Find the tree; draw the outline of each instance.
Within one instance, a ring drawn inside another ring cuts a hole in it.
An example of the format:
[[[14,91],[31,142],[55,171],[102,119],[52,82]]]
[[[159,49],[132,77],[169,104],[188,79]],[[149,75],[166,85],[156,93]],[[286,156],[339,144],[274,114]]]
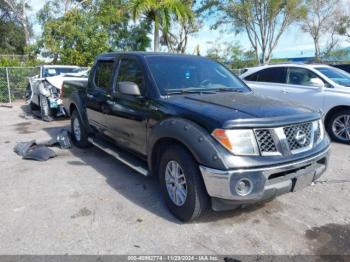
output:
[[[142,51],[149,47],[151,41],[148,35],[151,31],[151,22],[148,20],[142,20],[136,23],[132,23],[127,1],[123,0],[101,0],[96,2],[96,16],[109,35],[109,42],[110,50],[135,51]]]
[[[126,2],[121,0],[95,0],[90,2],[82,1],[74,1],[69,9],[63,10],[59,3],[53,1],[48,3],[51,6],[46,6],[38,13],[38,19],[43,25],[43,35],[39,40],[37,50],[41,50],[41,54],[46,57],[50,57],[55,63],[58,62],[65,64],[75,64],[84,66],[91,65],[97,55],[104,52],[126,50],[144,50],[150,45],[150,40],[147,35],[150,31],[150,25],[147,21],[131,25]],[[58,13],[61,9],[62,13]]]
[[[30,10],[29,0],[0,0],[0,5],[5,5],[8,9],[14,16],[19,24],[22,26],[26,45],[27,46],[30,44],[31,26],[30,22],[27,16],[27,11]]]
[[[207,56],[212,59],[217,61],[227,66],[232,69],[241,69],[249,66],[253,66],[257,64],[257,60],[256,60],[254,55],[251,50],[245,51],[242,47],[239,42],[234,43],[233,45],[229,43],[222,43],[218,40],[213,42],[208,42],[209,47],[207,51]]]
[[[340,20],[343,16],[342,14],[341,7],[338,0],[306,0],[307,10],[307,14],[302,21],[301,27],[303,31],[311,35],[314,43],[315,49],[315,60],[321,60],[321,56],[328,56],[337,45],[338,41],[336,37],[339,28]],[[327,37],[328,41],[323,51],[321,49],[320,42],[322,37]]]
[[[163,35],[161,43],[167,47],[170,52],[179,53],[185,53],[187,48],[188,40],[189,36],[199,31],[201,24],[195,17],[193,19],[181,21],[176,21],[176,19],[172,19],[171,26],[168,32],[163,32]],[[194,0],[184,0],[184,3],[190,7],[193,10],[198,1]]]
[[[23,29],[21,25],[14,16],[9,7],[5,3],[0,1],[0,46],[1,53],[6,54],[23,54],[25,49],[25,44],[26,46],[25,39]]]
[[[44,29],[43,38],[44,50],[43,55],[53,58],[53,62],[56,63],[59,59],[61,64],[73,64],[85,66],[90,65],[94,59],[95,56],[108,50],[108,36],[96,21],[95,17],[87,15],[77,9],[73,9],[65,14],[63,17],[47,22]]]
[[[160,43],[160,31],[163,31],[163,34],[168,34],[172,18],[181,22],[190,21],[193,19],[193,14],[191,9],[188,4],[181,0],[130,0],[130,9],[134,20],[138,19],[143,15],[149,20],[153,22],[154,28],[154,51],[157,52],[159,51]]]
[[[339,17],[338,25],[336,29],[336,31],[339,35],[344,36],[350,43],[350,18],[349,13],[345,13]]]
[[[210,10],[209,15],[214,13],[217,18],[217,21],[213,28],[216,28],[220,25],[224,24],[233,25],[235,33],[245,32],[256,55],[257,60],[261,61],[262,65],[268,63],[271,59],[273,50],[275,49],[281,36],[292,23],[298,20],[305,15],[305,8],[302,3],[302,0],[205,0],[201,10]],[[260,53],[260,60],[259,58],[259,51]]]
[[[189,20],[179,21],[174,20],[171,24],[171,29],[167,32],[163,32],[163,44],[167,46],[169,51],[176,53],[185,53],[187,48],[189,36],[194,34],[198,32],[202,26],[202,25],[198,18],[194,17],[194,18]],[[193,10],[197,3],[197,0],[185,0],[185,3]]]
[[[0,41],[0,49],[2,54],[24,54],[25,46],[25,40],[23,31],[22,27],[17,24],[16,22],[10,21],[0,21],[0,30],[1,34]]]

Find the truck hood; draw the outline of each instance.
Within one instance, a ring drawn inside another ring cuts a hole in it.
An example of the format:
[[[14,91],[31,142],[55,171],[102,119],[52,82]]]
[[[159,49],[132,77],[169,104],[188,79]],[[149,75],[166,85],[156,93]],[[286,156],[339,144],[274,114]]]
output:
[[[203,94],[183,95],[173,96],[169,98],[168,103],[180,108],[185,116],[203,124],[212,126],[227,128],[238,126],[261,126],[282,125],[289,123],[301,122],[306,120],[319,118],[319,114],[305,107],[288,102],[281,101],[256,94],[252,92],[247,93],[229,92],[223,92],[214,94]]]

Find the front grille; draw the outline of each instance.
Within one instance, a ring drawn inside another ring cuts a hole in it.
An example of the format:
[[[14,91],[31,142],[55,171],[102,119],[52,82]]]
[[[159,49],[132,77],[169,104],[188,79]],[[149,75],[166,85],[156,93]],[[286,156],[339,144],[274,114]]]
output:
[[[310,121],[309,123],[305,123],[286,127],[283,128],[286,137],[289,145],[290,150],[292,151],[304,148],[310,146],[312,137],[312,124]],[[298,140],[298,135],[299,133],[299,137],[303,137],[303,139]]]
[[[273,153],[277,152],[277,149],[270,130],[266,129],[259,129],[261,130],[256,130],[255,132],[258,143],[259,148],[261,153],[264,154],[269,153]]]
[[[270,155],[281,155],[296,154],[311,149],[313,145],[317,143],[321,135],[321,130],[320,124],[316,125],[312,122],[304,123],[281,127],[275,128],[254,129],[257,142],[261,155],[265,156]],[[275,141],[280,141],[278,147]]]

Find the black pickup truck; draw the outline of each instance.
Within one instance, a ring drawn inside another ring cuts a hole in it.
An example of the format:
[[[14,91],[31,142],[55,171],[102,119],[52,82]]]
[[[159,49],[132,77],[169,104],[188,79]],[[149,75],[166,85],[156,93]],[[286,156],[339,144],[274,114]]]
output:
[[[210,205],[215,210],[233,209],[239,206],[267,200],[284,193],[295,191],[308,185],[321,176],[326,171],[330,143],[321,121],[319,113],[288,103],[256,95],[237,77],[222,65],[204,57],[140,52],[112,53],[100,55],[96,60],[87,82],[64,82],[64,104],[71,118],[72,137],[77,147],[97,146],[133,169],[146,176],[153,175],[158,177],[162,193],[169,210],[181,220],[188,221],[198,218]]]

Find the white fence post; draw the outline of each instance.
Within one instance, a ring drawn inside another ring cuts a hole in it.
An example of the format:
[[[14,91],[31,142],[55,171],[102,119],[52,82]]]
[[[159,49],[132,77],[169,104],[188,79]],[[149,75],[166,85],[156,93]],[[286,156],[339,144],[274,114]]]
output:
[[[6,67],[6,75],[7,81],[8,93],[9,101],[10,105],[12,103],[11,98],[11,94],[10,85],[9,76],[8,67]]]

